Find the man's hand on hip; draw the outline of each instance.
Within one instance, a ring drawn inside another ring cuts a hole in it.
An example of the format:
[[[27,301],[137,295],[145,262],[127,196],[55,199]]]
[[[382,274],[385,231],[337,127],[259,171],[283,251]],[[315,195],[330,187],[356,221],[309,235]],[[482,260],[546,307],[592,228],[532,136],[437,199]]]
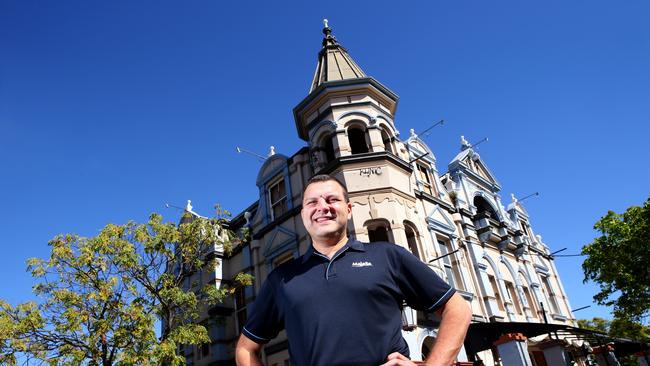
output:
[[[379,366],[416,366],[416,364],[408,358],[405,356],[397,352],[392,352],[387,358],[387,362]]]

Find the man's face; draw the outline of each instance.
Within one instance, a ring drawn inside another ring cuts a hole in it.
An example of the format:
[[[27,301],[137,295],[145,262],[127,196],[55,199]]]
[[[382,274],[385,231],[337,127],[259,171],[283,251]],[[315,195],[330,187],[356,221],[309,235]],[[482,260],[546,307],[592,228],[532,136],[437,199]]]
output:
[[[301,217],[304,225],[311,237],[313,241],[325,241],[334,244],[347,236],[346,230],[348,221],[351,217],[351,203],[345,201],[343,188],[336,182],[331,181],[313,183],[308,186],[303,195],[303,205],[301,213]]]

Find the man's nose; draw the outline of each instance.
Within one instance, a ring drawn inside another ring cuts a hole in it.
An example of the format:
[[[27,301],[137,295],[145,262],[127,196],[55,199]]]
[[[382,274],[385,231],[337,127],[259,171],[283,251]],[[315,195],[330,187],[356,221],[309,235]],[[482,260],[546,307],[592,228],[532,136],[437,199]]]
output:
[[[329,205],[327,201],[322,197],[319,197],[317,200],[317,209],[322,210],[329,209]]]

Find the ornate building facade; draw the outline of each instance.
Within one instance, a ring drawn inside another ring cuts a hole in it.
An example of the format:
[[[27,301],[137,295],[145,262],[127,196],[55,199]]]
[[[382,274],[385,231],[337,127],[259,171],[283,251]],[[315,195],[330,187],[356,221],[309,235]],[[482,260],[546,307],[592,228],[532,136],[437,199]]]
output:
[[[533,335],[517,327],[523,323],[573,326],[576,322],[548,247],[534,231],[528,213],[515,197],[503,204],[499,183],[485,161],[465,139],[461,138],[460,150],[443,174],[432,150],[412,130],[406,137],[400,134],[394,120],[398,96],[375,79],[366,75],[334,37],[326,24],[318,62],[309,93],[293,110],[298,137],[305,141],[305,146],[290,156],[272,152],[261,167],[256,182],[260,195],[254,203],[230,222],[235,231],[246,227],[251,239],[236,248],[229,258],[221,257],[218,272],[203,275],[206,281],[214,281],[218,285],[242,271],[255,275],[254,285],[237,291],[233,301],[208,309],[205,321],[213,341],[211,345],[184,350],[189,364],[200,365],[234,364],[234,344],[247,317],[248,309],[268,274],[281,263],[299,257],[311,244],[300,218],[301,194],[305,182],[314,174],[333,174],[346,184],[354,209],[348,230],[350,235],[366,242],[386,240],[405,247],[458,290],[473,310],[473,323],[458,361],[511,365],[548,365],[567,364],[572,360],[583,365],[579,350],[572,341],[544,332]],[[439,321],[435,314],[405,308],[403,333],[415,360],[424,358],[435,341]],[[264,347],[263,358],[268,366],[287,366],[289,357],[283,333]]]

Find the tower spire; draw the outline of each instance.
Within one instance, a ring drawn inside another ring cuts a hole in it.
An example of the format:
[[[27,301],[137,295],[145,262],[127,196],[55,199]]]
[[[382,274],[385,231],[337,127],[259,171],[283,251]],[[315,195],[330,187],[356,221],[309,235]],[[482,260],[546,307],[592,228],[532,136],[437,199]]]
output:
[[[328,19],[323,20],[324,27],[322,31],[324,35],[322,43],[322,48],[318,55],[318,63],[310,89],[310,93],[322,84],[327,82],[367,77],[363,71],[354,61],[350,56],[345,48],[341,46],[332,34],[332,27],[330,29]]]

